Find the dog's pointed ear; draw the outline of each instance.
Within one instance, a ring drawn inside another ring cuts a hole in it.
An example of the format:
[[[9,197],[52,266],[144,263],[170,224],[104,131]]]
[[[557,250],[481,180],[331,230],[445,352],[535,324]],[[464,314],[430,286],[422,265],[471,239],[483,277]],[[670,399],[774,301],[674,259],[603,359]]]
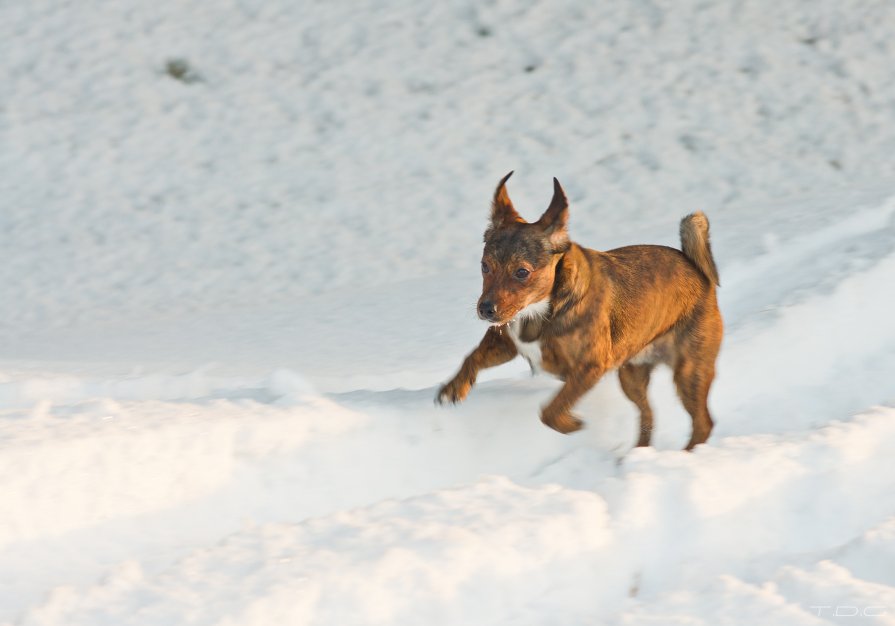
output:
[[[501,179],[495,191],[492,204],[491,217],[491,224],[492,228],[498,228],[506,224],[517,222],[524,222],[513,206],[506,189],[506,182],[512,176],[513,170]]]
[[[568,200],[558,180],[554,178],[554,190],[553,197],[547,209],[537,222],[549,237],[550,241],[556,252],[564,252],[569,247],[569,240],[567,228],[568,220]]]

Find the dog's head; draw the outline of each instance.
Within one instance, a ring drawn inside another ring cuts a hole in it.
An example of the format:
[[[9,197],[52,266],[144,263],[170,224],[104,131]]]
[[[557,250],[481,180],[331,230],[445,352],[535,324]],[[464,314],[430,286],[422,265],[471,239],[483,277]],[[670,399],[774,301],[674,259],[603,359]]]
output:
[[[510,321],[530,306],[548,302],[553,285],[556,266],[561,254],[570,247],[567,228],[568,214],[568,201],[558,181],[554,177],[554,193],[550,205],[537,222],[527,223],[515,210],[506,190],[506,183],[513,172],[509,172],[498,184],[493,200],[490,224],[484,235],[485,244],[481,266],[483,277],[483,289],[477,308],[479,318],[499,326]],[[536,306],[528,311],[538,310]]]

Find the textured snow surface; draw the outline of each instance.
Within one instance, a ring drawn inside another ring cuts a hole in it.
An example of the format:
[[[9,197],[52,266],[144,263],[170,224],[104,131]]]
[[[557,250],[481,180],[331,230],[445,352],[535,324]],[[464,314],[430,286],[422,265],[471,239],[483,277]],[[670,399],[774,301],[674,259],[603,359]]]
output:
[[[742,625],[895,624],[895,186],[894,3],[861,1],[421,3],[123,2],[10,2],[0,5],[0,490],[0,624],[21,626],[461,624]],[[512,168],[510,192],[524,216],[535,218],[548,203],[554,174],[570,193],[572,239],[598,249],[639,242],[677,245],[677,221],[695,208],[708,213],[723,285],[719,296],[727,330],[710,403],[717,425],[709,444],[683,454],[690,426],[665,370],[657,371],[650,392],[656,415],[655,448],[633,450],[637,416],[611,373],[579,405],[588,428],[566,437],[542,427],[537,413],[560,383],[531,375],[522,359],[483,374],[466,403],[445,410],[431,400],[485,330],[474,314],[481,236],[494,183]]]
[[[487,197],[500,175],[517,169],[513,191],[529,215],[547,206],[553,175],[563,181],[576,208],[572,223],[579,239],[607,248],[647,233],[672,240],[680,215],[700,207],[715,220],[750,209],[769,198],[877,183],[893,176],[895,81],[891,81],[895,3],[865,0],[653,3],[562,1],[471,3],[299,3],[254,0],[162,3],[146,0],[64,2],[5,2],[0,9],[3,141],[0,147],[4,210],[0,283],[17,297],[3,300],[2,324],[12,335],[23,321],[52,326],[105,316],[161,314],[301,296],[336,287],[382,284],[450,269],[475,269],[468,249],[478,243]],[[178,59],[191,66],[196,82],[175,81],[164,69]]]

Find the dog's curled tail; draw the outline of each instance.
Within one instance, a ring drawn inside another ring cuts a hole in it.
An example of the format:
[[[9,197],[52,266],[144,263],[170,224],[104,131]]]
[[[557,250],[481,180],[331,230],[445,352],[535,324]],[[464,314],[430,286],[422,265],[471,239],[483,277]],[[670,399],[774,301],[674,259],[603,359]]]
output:
[[[703,211],[697,211],[681,219],[680,234],[682,251],[712,283],[720,287],[720,282],[715,262],[711,250],[709,235],[709,222]]]

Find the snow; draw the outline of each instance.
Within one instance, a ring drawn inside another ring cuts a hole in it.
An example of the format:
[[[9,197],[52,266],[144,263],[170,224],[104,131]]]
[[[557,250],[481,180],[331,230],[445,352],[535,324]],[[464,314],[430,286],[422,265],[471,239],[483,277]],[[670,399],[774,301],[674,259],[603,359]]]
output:
[[[161,624],[895,624],[895,390],[895,289],[895,85],[892,81],[894,5],[885,1],[620,3],[546,2],[464,4],[231,2],[159,3],[130,0],[117,3],[6,3],[0,7],[0,250],[0,612],[0,625]],[[465,404],[436,408],[432,397],[486,330],[475,314],[481,236],[493,185],[515,168],[509,191],[523,215],[534,219],[548,203],[554,174],[570,194],[572,239],[599,249],[636,242],[675,245],[679,217],[699,208],[708,213],[723,286],[718,293],[727,331],[710,400],[717,426],[708,445],[683,453],[690,426],[665,369],[657,371],[650,392],[657,420],[653,448],[633,449],[637,414],[610,373],[576,409],[588,427],[570,437],[543,428],[537,412],[559,383],[531,373],[523,359],[483,373]]]

